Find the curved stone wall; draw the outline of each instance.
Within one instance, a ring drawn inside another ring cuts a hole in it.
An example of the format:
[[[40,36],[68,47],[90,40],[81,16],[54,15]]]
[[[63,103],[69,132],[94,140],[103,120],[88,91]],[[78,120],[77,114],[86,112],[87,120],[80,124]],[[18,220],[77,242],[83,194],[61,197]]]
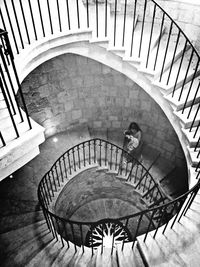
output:
[[[52,59],[42,64],[29,74],[22,83],[22,88],[28,108],[31,117],[46,128],[46,136],[50,136],[57,132],[63,131],[70,127],[86,123],[90,128],[104,130],[111,130],[122,133],[132,120],[139,123],[144,134],[144,140],[159,150],[166,159],[173,161],[180,165],[185,161],[181,146],[174,130],[164,113],[156,102],[139,86],[124,75],[94,60],[85,57],[72,54],[65,54]]]

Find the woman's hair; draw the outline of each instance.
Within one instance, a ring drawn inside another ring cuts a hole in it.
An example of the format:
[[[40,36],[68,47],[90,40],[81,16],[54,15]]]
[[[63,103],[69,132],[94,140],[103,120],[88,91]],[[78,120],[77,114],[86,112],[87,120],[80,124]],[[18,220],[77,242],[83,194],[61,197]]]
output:
[[[132,122],[129,126],[128,129],[129,131],[134,130],[138,131],[136,132],[141,131],[140,127],[139,126],[136,122]]]

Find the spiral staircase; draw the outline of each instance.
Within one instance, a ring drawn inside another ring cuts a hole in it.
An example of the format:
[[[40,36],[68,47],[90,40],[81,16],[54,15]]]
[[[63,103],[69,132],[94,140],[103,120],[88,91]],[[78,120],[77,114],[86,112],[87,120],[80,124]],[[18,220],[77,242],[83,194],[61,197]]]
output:
[[[75,245],[70,241],[65,241],[55,232],[53,237],[49,230],[39,207],[34,211],[36,199],[30,203],[34,209],[29,209],[28,213],[19,214],[15,218],[18,223],[18,227],[11,224],[1,232],[2,256],[5,260],[5,266],[108,266],[140,266],[144,265],[149,266],[199,266],[199,212],[199,186],[198,182],[199,174],[199,130],[200,120],[199,109],[200,105],[199,98],[199,56],[192,44],[178,26],[155,1],[134,1],[130,3],[126,0],[122,3],[118,1],[74,1],[70,0],[64,1],[16,1],[10,0],[1,2],[1,33],[1,76],[0,113],[1,129],[0,136],[2,143],[0,150],[2,179],[11,174],[29,161],[39,153],[38,145],[44,141],[44,129],[28,117],[26,108],[21,109],[16,94],[23,79],[40,64],[51,58],[64,53],[74,53],[92,58],[117,70],[126,75],[140,85],[147,93],[151,95],[164,111],[175,130],[184,151],[188,166],[190,190],[180,200],[187,199],[177,216],[162,226],[158,225],[158,229],[138,237],[135,243],[124,243],[124,247],[117,246],[113,249],[105,249],[102,254],[101,248],[94,252],[85,246],[79,247]],[[9,43],[4,30],[8,31]],[[164,211],[166,206],[157,207]],[[24,104],[22,94],[20,104]],[[15,60],[11,60],[13,51]],[[38,184],[33,186],[35,192]]]

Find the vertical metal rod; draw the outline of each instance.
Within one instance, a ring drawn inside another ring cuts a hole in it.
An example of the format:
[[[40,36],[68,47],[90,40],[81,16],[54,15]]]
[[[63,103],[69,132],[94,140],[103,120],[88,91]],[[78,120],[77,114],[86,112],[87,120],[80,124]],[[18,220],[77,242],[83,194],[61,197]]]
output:
[[[10,118],[11,118],[12,124],[14,128],[16,135],[17,139],[19,137],[19,133],[14,119],[11,111],[9,103],[7,99],[6,94],[4,90],[3,83],[1,77],[0,78],[0,87],[2,91],[3,96],[8,110]]]
[[[7,85],[5,77],[1,64],[0,65],[0,73],[3,81],[3,85],[4,83],[6,93],[9,99],[10,104],[9,102],[10,106],[11,105],[14,116],[16,113],[16,111],[11,97],[10,92]]]
[[[2,47],[0,47],[0,56],[2,60],[4,67],[8,77],[8,79],[10,83],[12,92],[17,105],[18,111],[19,112],[21,121],[23,122],[23,118],[22,114],[18,101],[17,96],[16,96],[12,80],[10,74],[6,61],[4,57],[3,50],[2,52]],[[12,59],[11,60],[12,62]]]
[[[87,16],[87,28],[89,28],[89,7],[88,0],[86,0],[86,4]]]
[[[39,39],[37,38],[37,34],[35,24],[34,18],[32,10],[32,8],[30,0],[28,0],[30,12],[32,21],[33,28],[35,37],[35,40]]]
[[[76,166],[75,156],[74,152],[75,154],[74,148],[72,148],[72,152],[73,160],[74,170],[76,173]]]
[[[23,49],[24,49],[24,45],[21,32],[19,24],[18,19],[16,12],[15,6],[13,0],[11,0],[12,8],[13,10],[16,23],[19,36],[22,48]]]
[[[133,51],[133,44],[134,40],[135,26],[136,14],[137,4],[137,0],[135,0],[134,7],[133,24],[132,22],[133,27],[132,25],[132,31],[131,44],[130,57],[132,57]]]
[[[53,27],[52,23],[51,12],[49,4],[49,0],[47,0],[47,6],[48,10],[49,20],[51,32],[52,35],[53,33]],[[31,0],[29,0],[29,1],[30,1]]]
[[[179,102],[181,99],[183,91],[186,81],[187,77],[191,64],[194,53],[194,50],[192,50],[189,61],[185,75],[183,83],[180,94],[178,100]],[[182,112],[183,114],[183,111]]]
[[[66,160],[65,155],[63,155],[64,168],[65,172],[65,176],[66,180],[68,176],[67,174],[67,170],[66,163],[65,158]]]
[[[196,75],[199,65],[200,60],[199,57],[195,68],[195,69],[192,79],[192,81],[191,81],[187,96],[185,100],[184,105],[182,111],[182,115],[184,113],[187,103],[191,90],[195,79]],[[199,86],[198,84],[197,90],[196,93],[198,90]]]
[[[176,75],[176,80],[174,86],[172,94],[172,98],[173,97],[175,92],[178,80],[179,76],[183,61],[183,57],[184,58],[187,45],[187,41],[186,39],[184,48],[180,63],[178,70],[177,77]]]
[[[158,209],[154,209],[156,210],[153,210],[151,215],[149,223],[147,228],[143,242],[145,242],[150,229],[151,225],[153,221],[153,218]]]
[[[41,28],[42,26],[43,37],[45,37],[45,32],[43,20],[41,9],[40,2],[40,0],[37,0],[38,4],[38,7],[40,16]]]
[[[135,243],[136,237],[137,237],[140,226],[141,220],[142,222],[143,213],[141,213],[141,214],[138,221],[137,226],[133,240],[132,249],[133,249]]]
[[[14,62],[14,58],[12,50],[10,44],[9,39],[7,33],[5,36],[7,46],[10,56],[11,62],[15,76],[17,82],[19,95],[20,95],[23,106],[26,116],[29,127],[29,129],[32,129],[32,127],[28,113],[27,107],[25,101],[22,91],[21,86],[17,72],[16,67]]]
[[[55,167],[57,182],[58,180],[58,185],[60,188],[60,182],[57,168],[57,167],[56,163],[54,167]]]
[[[6,12],[8,19],[11,31],[15,46],[17,54],[19,54],[19,51],[16,39],[12,25],[12,24],[9,13],[8,8],[6,2],[6,0],[3,0],[6,11]]]
[[[51,169],[51,171],[52,175],[55,188],[56,193],[57,192],[57,188],[55,178],[53,169]]]
[[[141,34],[140,39],[139,52],[138,56],[140,59],[142,45],[143,39],[144,25],[146,12],[147,0],[145,0],[144,7],[143,15],[142,26]]]
[[[54,192],[51,179],[50,173],[48,171],[47,176],[48,174],[48,178],[50,185],[52,193],[52,197],[54,197]]]
[[[90,148],[91,144],[90,146],[90,140],[88,141],[89,155],[89,166],[91,163],[91,146]]]
[[[98,39],[98,30],[99,32],[98,25],[98,0],[95,0],[96,14],[96,36]]]
[[[105,37],[107,37],[107,0],[105,0]]]
[[[70,21],[69,8],[68,0],[66,0],[67,11],[68,23],[69,30],[71,30]]]
[[[61,175],[61,179],[63,183],[64,182],[64,178],[61,164],[60,159],[59,160],[59,166]]]
[[[179,29],[176,41],[175,49],[174,50],[173,57],[171,62],[169,71],[167,81],[166,85],[167,84],[168,86],[169,82],[171,76],[171,73],[173,66],[175,58],[175,57],[177,50],[178,45],[180,37],[180,33],[181,33]]]
[[[27,26],[26,20],[23,7],[21,0],[19,0],[21,10],[24,24],[26,32],[28,43],[29,45],[30,43],[30,39]]]
[[[162,36],[164,21],[165,17],[165,13],[163,12],[161,24],[160,30],[159,39],[157,46],[156,55],[155,59],[154,66],[153,70],[155,71],[157,63],[158,56],[159,52],[160,46]]]
[[[86,166],[86,162],[85,153],[85,141],[83,144],[83,158],[84,168]]]
[[[155,16],[156,10],[156,4],[154,4],[153,15],[153,17],[151,27],[150,37],[148,50],[146,64],[146,69],[148,66],[149,58],[151,46],[152,40],[153,31],[154,27]]]
[[[68,161],[69,169],[70,176],[72,174],[71,167],[72,169],[70,160],[69,151],[67,154]]]
[[[56,225],[58,229],[58,234],[60,235],[61,243],[62,243],[62,247],[64,247],[63,237],[62,236],[61,229],[59,223],[59,219],[56,217],[55,216]]]
[[[62,32],[62,28],[61,21],[60,13],[59,0],[55,0],[57,1],[57,10],[58,16],[59,26],[60,32]]]
[[[79,169],[81,169],[81,165],[80,156],[80,148],[78,144],[77,148],[78,156],[78,163]]]
[[[83,235],[82,224],[78,225],[80,226],[81,238],[82,251],[84,254],[84,246]]]
[[[169,34],[168,35],[166,47],[164,57],[162,66],[160,75],[159,80],[159,82],[161,82],[164,69],[165,64],[168,51],[169,44],[172,30],[173,25],[173,21],[171,21],[170,26]]]
[[[0,138],[3,146],[6,146],[6,144],[2,134],[0,130]]]
[[[195,113],[195,116],[194,117],[191,125],[190,128],[192,128],[194,124],[198,113],[200,108],[200,103],[199,101],[198,107]],[[190,115],[190,113],[192,109],[191,108],[187,118],[188,119]]]
[[[125,0],[124,14],[123,29],[123,35],[122,42],[122,46],[124,46],[125,33],[126,27],[126,14],[127,4],[127,0]]]
[[[117,0],[115,0],[115,6],[114,19],[114,45],[115,47],[116,39],[116,26],[117,12]]]
[[[80,24],[79,11],[79,5],[78,1],[80,0],[76,0],[77,8],[77,18],[78,26],[78,30],[80,28]]]
[[[188,113],[187,119],[188,119],[191,113],[193,107],[195,103],[197,93],[199,89],[200,84],[200,80],[199,82],[196,93],[195,92],[195,97],[194,97],[191,105]]]
[[[6,27],[4,18],[0,7],[0,15],[2,22],[4,30],[6,31]]]

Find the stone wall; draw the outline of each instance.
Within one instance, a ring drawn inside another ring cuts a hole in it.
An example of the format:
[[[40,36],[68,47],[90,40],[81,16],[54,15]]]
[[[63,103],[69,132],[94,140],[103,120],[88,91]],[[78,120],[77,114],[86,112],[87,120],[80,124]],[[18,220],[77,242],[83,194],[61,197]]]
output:
[[[174,161],[180,165],[184,159],[183,153],[176,134],[166,116],[156,102],[138,85],[122,74],[102,64],[88,58],[71,54],[65,54],[45,62],[32,72],[22,83],[22,88],[30,115],[33,119],[45,127],[46,136],[54,135],[54,133],[63,131],[70,127],[86,123],[91,129],[108,131],[107,129],[122,133],[128,126],[130,122],[134,121],[138,122],[144,134],[144,140],[159,150],[166,159]]]

